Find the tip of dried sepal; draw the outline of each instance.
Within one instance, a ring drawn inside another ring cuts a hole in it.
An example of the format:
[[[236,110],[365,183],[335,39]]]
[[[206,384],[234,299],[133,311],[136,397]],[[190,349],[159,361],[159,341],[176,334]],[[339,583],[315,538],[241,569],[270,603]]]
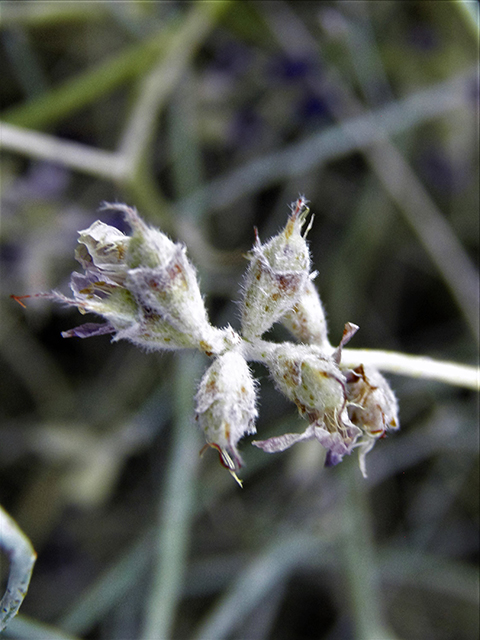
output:
[[[216,443],[206,443],[199,453],[201,457],[208,448],[213,448],[218,452],[220,464],[229,471],[230,474],[241,488],[243,488],[243,481],[237,476],[236,471],[236,467],[235,463],[228,453],[220,448]]]
[[[241,354],[235,350],[231,350],[215,358],[204,374],[200,382],[196,396],[196,416],[198,424],[204,433],[207,445],[217,450],[222,464],[238,482],[236,472],[242,465],[242,460],[237,447],[238,443],[244,436],[255,433],[255,420],[257,416],[255,384],[247,363]]]
[[[22,301],[33,296],[29,295],[30,294],[19,296],[12,294],[11,293],[10,298],[11,298],[17,302],[18,304],[24,308],[27,308],[25,303]]]
[[[27,305],[22,301],[29,299],[37,299],[41,298],[44,299],[49,300],[70,306],[78,307],[79,305],[73,300],[65,296],[57,291],[54,290],[50,292],[43,292],[39,293],[31,294],[20,295],[10,294],[10,298],[14,300],[21,306],[27,309]],[[80,311],[84,313],[81,308]]]
[[[299,195],[298,199],[290,205],[291,210],[291,214],[287,222],[284,232],[287,239],[293,234],[296,229],[301,230],[310,211],[308,206],[308,202],[303,195]],[[305,239],[313,224],[314,215],[313,214],[303,236]]]
[[[132,229],[138,228],[143,232],[148,231],[148,226],[139,215],[137,209],[126,204],[116,202],[114,203],[103,201],[98,209],[99,212],[108,211],[116,211],[123,214],[124,217]]]
[[[333,354],[333,359],[338,366],[341,361],[342,351],[343,347],[348,343],[357,332],[360,327],[353,323],[347,322],[344,326],[342,337],[338,347],[336,349]]]

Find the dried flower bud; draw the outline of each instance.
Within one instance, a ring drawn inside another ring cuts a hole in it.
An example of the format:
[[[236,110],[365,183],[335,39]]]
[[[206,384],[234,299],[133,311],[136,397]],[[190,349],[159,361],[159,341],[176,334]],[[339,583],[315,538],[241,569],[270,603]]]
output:
[[[304,198],[299,198],[284,230],[263,246],[258,237],[250,255],[250,264],[246,274],[242,310],[242,334],[247,340],[260,336],[294,306],[301,296],[309,280],[310,256],[305,237],[300,234],[308,212]]]
[[[348,416],[345,379],[333,358],[322,354],[309,347],[285,343],[274,350],[274,356],[266,362],[278,389],[296,403],[300,414],[310,421],[310,425],[303,434],[289,434],[252,443],[268,452],[284,451],[298,441],[316,439],[327,449],[327,465],[337,464],[345,455],[351,452],[357,439],[361,433],[360,429],[351,422]]]
[[[221,461],[232,473],[243,464],[237,448],[238,441],[245,435],[256,433],[255,424],[257,413],[255,405],[255,385],[247,363],[241,354],[233,350],[226,353],[216,358],[207,370],[200,383],[196,398],[196,409],[197,419],[205,434],[207,444],[219,450]]]
[[[79,245],[75,252],[75,256],[85,270],[84,274],[76,272],[72,273],[70,284],[75,298],[71,299],[55,292],[51,295],[54,299],[78,307],[81,313],[91,312],[103,316],[108,322],[103,325],[90,323],[63,333],[64,337],[88,337],[105,333],[123,332],[137,322],[138,308],[133,296],[125,285],[128,268],[125,262],[125,257],[130,239],[117,229],[96,220],[88,229],[79,232]]]
[[[324,346],[328,346],[327,331],[327,325],[324,310],[317,290],[311,279],[309,279],[305,288],[299,299],[293,308],[285,314],[281,320],[282,324],[289,329],[294,336],[303,343]]]
[[[347,385],[346,386],[349,405],[348,410],[351,421],[361,429],[362,435],[357,444],[359,448],[359,461],[362,474],[366,477],[365,455],[373,448],[376,441],[390,431],[399,429],[398,408],[397,400],[386,379],[374,368],[361,365],[351,371],[346,372]]]
[[[60,301],[75,305],[83,312],[93,312],[103,316],[108,321],[107,325],[88,324],[64,333],[66,337],[86,337],[103,333],[115,333],[114,340],[125,339],[148,349],[194,347],[209,353],[219,353],[229,346],[228,331],[215,328],[210,325],[198,284],[195,271],[188,259],[184,247],[172,241],[163,233],[146,225],[134,210],[124,205],[111,205],[111,208],[122,210],[134,232],[130,238],[115,228],[98,221],[80,233],[76,256],[86,274],[72,273],[71,286],[74,296],[73,301],[54,292],[53,297]]]
[[[75,252],[75,257],[85,270],[92,270],[96,268],[103,273],[120,284],[124,283],[124,280],[127,268],[125,260],[131,238],[127,236],[115,228],[100,221],[96,221],[86,230],[79,232],[78,246]]]

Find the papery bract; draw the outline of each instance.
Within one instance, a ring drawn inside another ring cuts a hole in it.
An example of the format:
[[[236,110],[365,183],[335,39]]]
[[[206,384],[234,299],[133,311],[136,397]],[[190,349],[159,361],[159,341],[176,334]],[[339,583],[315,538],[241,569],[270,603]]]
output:
[[[359,448],[359,462],[362,473],[366,478],[366,470],[365,459],[366,455],[373,447],[378,438],[383,437],[387,432],[398,430],[400,426],[398,415],[398,404],[396,398],[387,381],[379,371],[374,368],[361,365],[350,371],[346,372],[347,383],[346,387],[349,404],[349,414],[353,423],[360,427],[362,435],[357,444]]]

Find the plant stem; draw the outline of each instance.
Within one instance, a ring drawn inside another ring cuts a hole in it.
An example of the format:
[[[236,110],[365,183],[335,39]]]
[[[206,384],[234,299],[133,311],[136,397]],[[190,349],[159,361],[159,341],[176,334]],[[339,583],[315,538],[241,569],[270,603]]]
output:
[[[341,539],[341,549],[348,588],[350,595],[349,601],[352,609],[351,613],[355,624],[355,637],[359,640],[372,640],[376,639],[393,640],[394,634],[387,628],[382,609],[382,603],[380,579],[380,571],[377,565],[377,555],[375,551],[371,521],[371,514],[367,499],[365,486],[358,482],[355,475],[356,470],[352,464],[342,464],[342,475],[345,489],[342,520],[343,535]]]
[[[124,162],[122,157],[119,153],[102,150],[80,143],[61,139],[55,136],[6,123],[0,121],[1,135],[0,147],[8,151],[62,165],[89,175],[114,181],[123,179],[124,175],[123,168]]]
[[[123,50],[117,55],[82,73],[49,92],[18,106],[7,109],[3,115],[3,120],[19,126],[36,129],[51,126],[110,92],[125,82],[145,72],[158,58],[162,53],[168,50],[172,36],[179,28],[176,22],[151,38]]]
[[[179,599],[181,595],[183,578],[186,567],[186,557],[188,549],[191,522],[194,512],[194,495],[199,445],[197,435],[191,420],[195,383],[198,376],[200,359],[192,360],[192,354],[186,353],[179,356],[175,389],[172,451],[165,481],[165,489],[159,505],[160,509],[157,533],[156,556],[153,560],[155,568],[152,587],[149,593],[143,636],[144,640],[154,640],[172,637],[172,628]]]
[[[343,348],[341,363],[344,367],[353,368],[361,364],[372,366],[380,370],[405,376],[435,380],[444,383],[480,391],[480,369],[475,366],[437,360],[424,356],[419,356],[390,351],[363,349],[349,349]],[[248,360],[265,363],[271,359],[278,344],[260,339],[251,342],[244,340],[242,346],[245,356]],[[330,350],[327,354],[314,345],[309,345],[313,353],[316,349],[320,355],[330,355]],[[298,345],[292,344],[292,349],[296,346],[304,349],[306,345]]]
[[[181,210],[188,210],[200,195],[205,199],[210,210],[220,210],[232,205],[236,201],[271,185],[279,184],[284,180],[301,175],[336,158],[340,158],[384,140],[385,134],[394,135],[410,130],[421,124],[442,116],[465,106],[468,102],[468,85],[476,80],[477,71],[476,67],[467,69],[465,73],[456,76],[427,89],[413,93],[402,99],[367,113],[353,116],[339,124],[332,125],[297,142],[255,159],[235,169],[223,176],[213,179],[204,187],[186,198],[180,204]]]
[[[478,367],[433,359],[428,357],[381,350],[343,349],[342,354],[342,364],[348,367],[353,367],[362,364],[373,366],[383,371],[411,377],[429,379],[453,385],[480,391],[480,371]]]

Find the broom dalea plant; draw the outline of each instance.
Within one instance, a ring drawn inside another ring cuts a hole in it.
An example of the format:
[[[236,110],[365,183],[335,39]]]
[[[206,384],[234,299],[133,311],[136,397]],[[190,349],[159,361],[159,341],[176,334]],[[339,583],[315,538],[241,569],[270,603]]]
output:
[[[111,334],[113,341],[125,339],[149,351],[195,348],[213,359],[200,381],[196,395],[196,419],[205,436],[206,446],[217,450],[222,464],[241,486],[237,473],[243,464],[237,445],[244,436],[256,434],[255,422],[257,415],[256,385],[247,362],[259,362],[267,367],[278,391],[294,402],[308,425],[302,433],[288,433],[251,443],[269,453],[284,451],[299,441],[316,440],[326,449],[325,466],[337,465],[348,454],[358,448],[360,471],[366,476],[366,455],[380,437],[399,428],[397,399],[379,369],[411,376],[428,378],[480,391],[479,371],[477,367],[386,351],[343,349],[359,327],[346,322],[340,344],[334,348],[328,340],[326,320],[321,301],[313,282],[316,273],[311,271],[311,260],[306,238],[312,222],[303,231],[309,211],[304,196],[291,205],[291,213],[284,229],[265,244],[261,243],[257,231],[242,289],[240,333],[229,326],[220,329],[210,324],[194,268],[187,257],[185,247],[145,223],[134,209],[123,204],[106,204],[101,208],[121,211],[132,231],[130,236],[98,220],[80,233],[75,256],[84,271],[71,274],[72,299],[56,291],[35,295],[78,308],[82,314],[91,312],[104,318],[103,324],[89,322],[62,333],[63,337],[88,337]],[[9,556],[10,569],[6,591],[0,601],[0,632],[16,614],[27,591],[36,555],[27,537],[0,506],[0,549]],[[276,343],[261,337],[277,322],[281,322],[297,341]],[[11,296],[24,306],[22,300],[33,296]]]
[[[106,204],[101,208],[122,211],[133,232],[130,236],[98,220],[79,234],[76,256],[84,273],[74,272],[71,277],[72,299],[56,292],[41,295],[58,302],[77,307],[81,313],[91,312],[104,317],[104,324],[88,323],[62,333],[64,337],[88,337],[111,333],[114,341],[125,339],[148,350],[197,348],[213,359],[200,382],[196,396],[196,418],[205,435],[206,445],[219,451],[220,461],[240,484],[237,474],[243,463],[237,444],[244,436],[256,434],[255,421],[257,416],[256,385],[248,365],[249,361],[261,362],[267,367],[278,390],[295,403],[301,416],[309,422],[303,433],[289,433],[263,440],[252,441],[254,445],[270,453],[282,451],[301,441],[317,439],[326,450],[326,466],[336,465],[357,447],[362,474],[366,476],[365,455],[385,433],[399,428],[397,401],[385,378],[374,367],[361,365],[351,368],[342,364],[342,349],[359,327],[347,322],[339,347],[335,348],[328,341],[325,314],[317,291],[313,283],[316,273],[311,271],[311,259],[306,239],[311,223],[303,230],[309,211],[304,196],[291,205],[291,213],[284,229],[265,244],[256,236],[242,290],[240,333],[229,326],[219,329],[210,324],[194,268],[187,257],[185,247],[145,223],[134,209],[122,204]],[[283,323],[298,341],[275,343],[261,338],[277,321]]]

